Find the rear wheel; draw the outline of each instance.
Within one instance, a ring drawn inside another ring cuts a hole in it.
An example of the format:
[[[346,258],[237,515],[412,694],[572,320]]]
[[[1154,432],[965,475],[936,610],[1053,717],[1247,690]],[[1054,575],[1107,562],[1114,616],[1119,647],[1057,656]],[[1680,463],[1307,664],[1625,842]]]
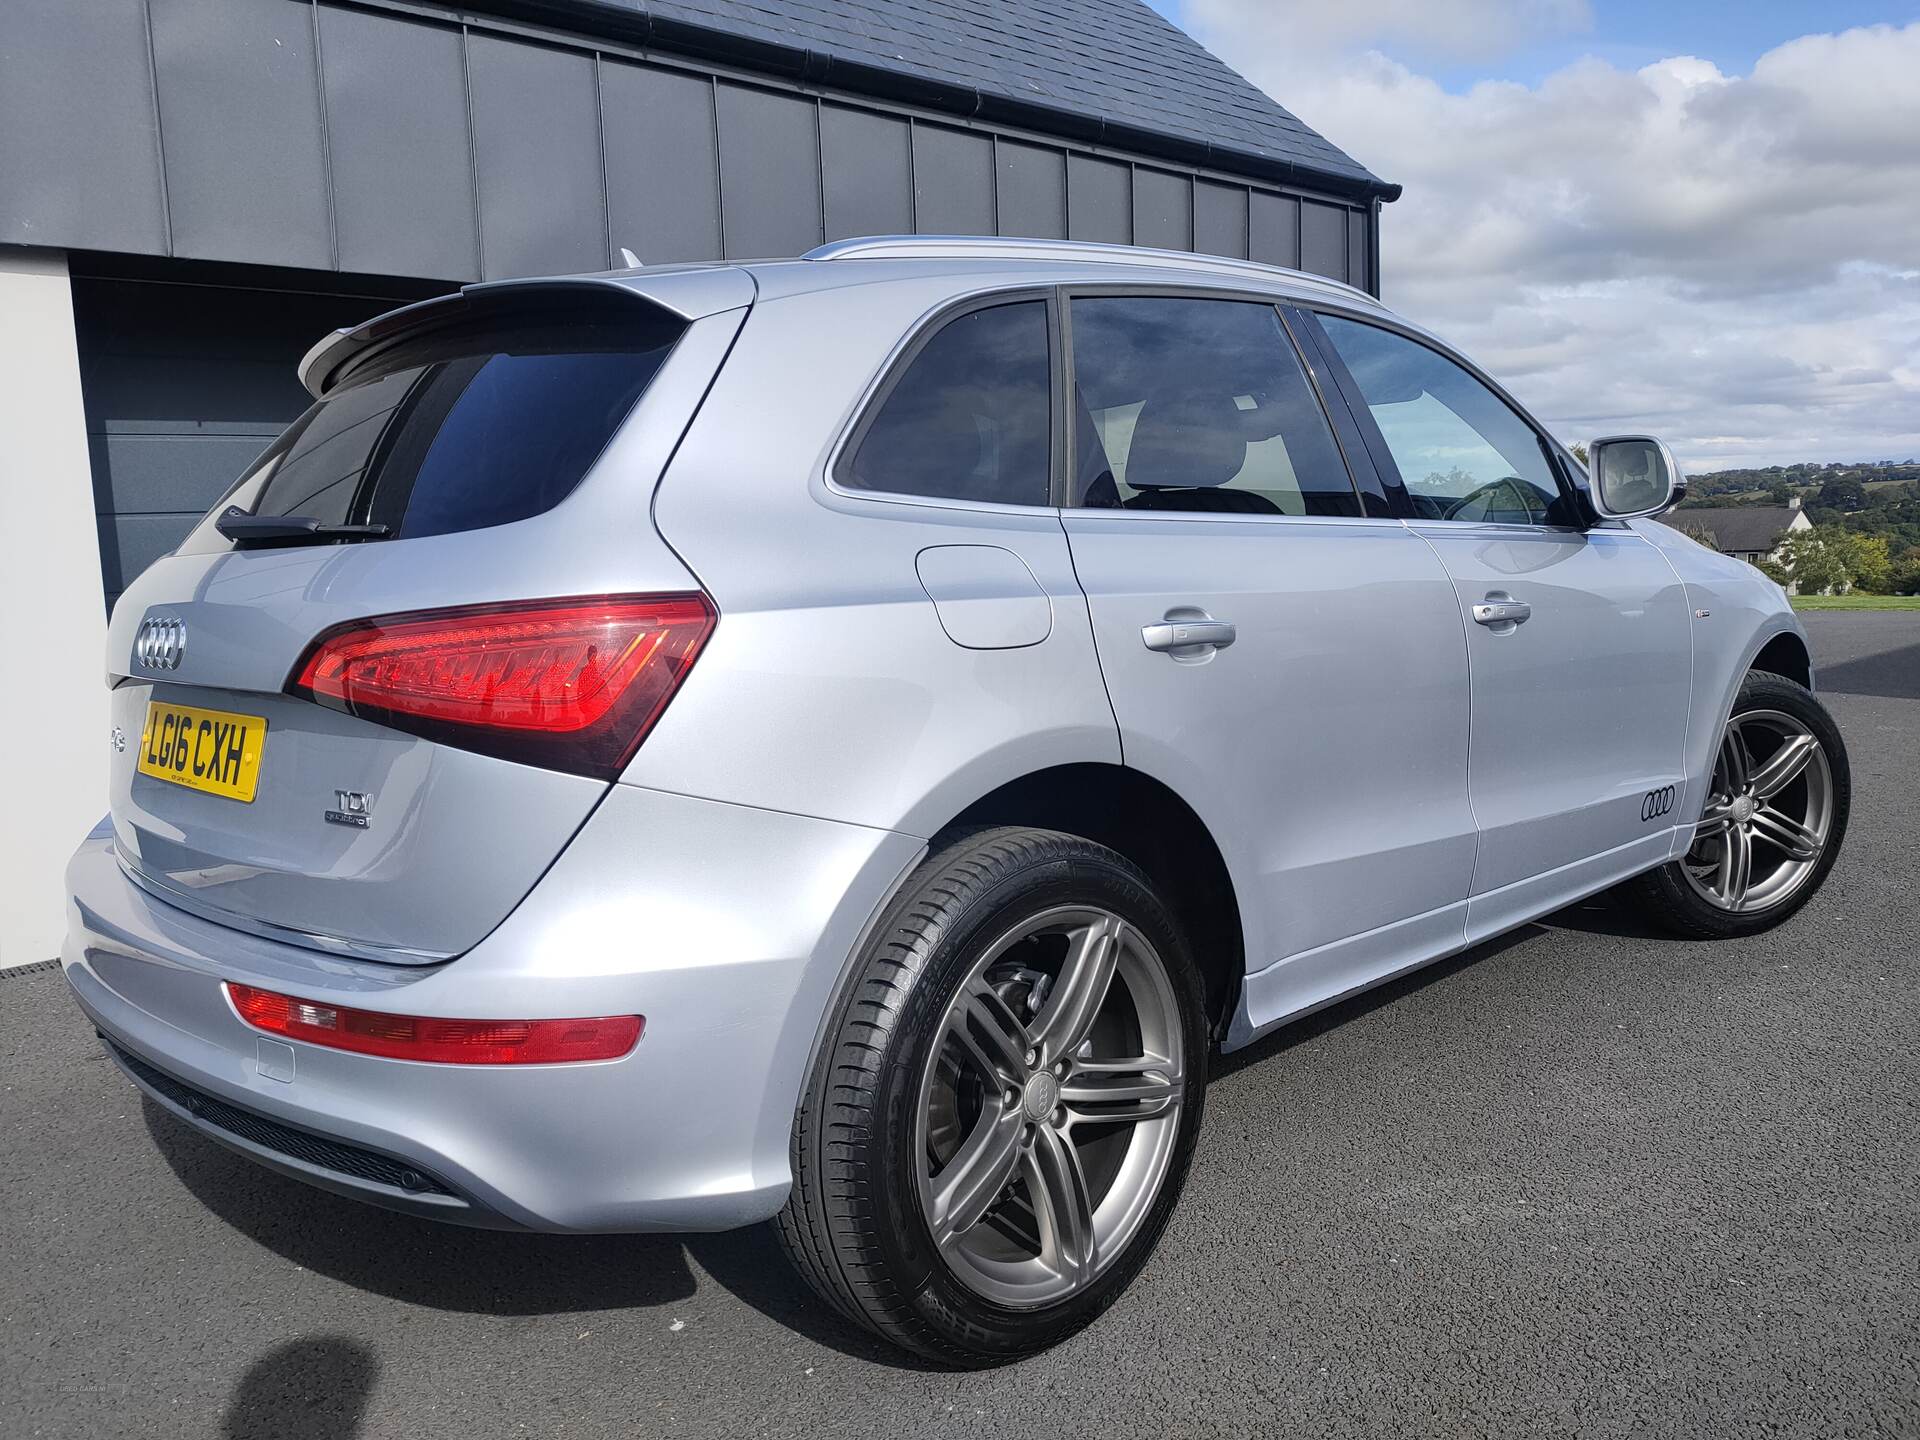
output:
[[[784,1244],[804,1276],[841,1310],[896,1342],[950,1364],[987,1365],[1042,1349],[1085,1325],[1115,1299],[1144,1262],[1179,1194],[1202,1111],[1207,1052],[1200,984],[1170,913],[1145,876],[1121,855],[1078,837],[1038,830],[993,830],[964,837],[930,858],[907,883],[856,965],[797,1116],[792,1151],[795,1188],[779,1223]]]
[[[1803,687],[1781,676],[1756,671],[1745,679],[1720,739],[1705,806],[1687,855],[1629,883],[1626,890],[1657,923],[1694,938],[1725,938],[1753,934],[1779,924],[1811,898],[1837,857],[1850,811],[1850,772],[1844,744],[1825,708]]]

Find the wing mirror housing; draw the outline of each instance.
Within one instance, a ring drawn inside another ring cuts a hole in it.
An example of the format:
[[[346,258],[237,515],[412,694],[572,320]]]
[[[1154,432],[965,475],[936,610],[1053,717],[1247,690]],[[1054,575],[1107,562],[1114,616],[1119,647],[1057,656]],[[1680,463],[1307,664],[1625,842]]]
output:
[[[1685,483],[1669,448],[1657,438],[1637,434],[1597,438],[1589,444],[1587,499],[1595,513],[1602,518],[1620,519],[1653,516],[1675,505],[1685,495]]]

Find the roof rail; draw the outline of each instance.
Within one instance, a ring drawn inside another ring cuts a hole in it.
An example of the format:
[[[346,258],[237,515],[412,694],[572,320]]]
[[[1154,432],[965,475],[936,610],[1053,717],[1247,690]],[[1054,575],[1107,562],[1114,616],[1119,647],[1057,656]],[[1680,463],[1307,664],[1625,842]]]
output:
[[[1355,286],[1314,273],[1252,261],[1174,250],[1095,242],[974,236],[897,235],[843,239],[816,247],[801,257],[808,260],[883,259],[993,259],[1146,265],[1266,279],[1280,278],[1360,298],[1375,305],[1378,299]]]

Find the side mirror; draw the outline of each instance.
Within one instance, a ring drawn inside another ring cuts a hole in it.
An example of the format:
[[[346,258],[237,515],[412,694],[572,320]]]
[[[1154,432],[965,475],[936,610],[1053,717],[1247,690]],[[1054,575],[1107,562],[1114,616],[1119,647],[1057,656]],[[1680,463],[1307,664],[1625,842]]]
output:
[[[1593,440],[1588,447],[1589,471],[1588,498],[1595,512],[1605,518],[1631,518],[1655,515],[1675,504],[1685,494],[1685,485],[1673,456],[1662,441],[1649,436],[1614,436]]]

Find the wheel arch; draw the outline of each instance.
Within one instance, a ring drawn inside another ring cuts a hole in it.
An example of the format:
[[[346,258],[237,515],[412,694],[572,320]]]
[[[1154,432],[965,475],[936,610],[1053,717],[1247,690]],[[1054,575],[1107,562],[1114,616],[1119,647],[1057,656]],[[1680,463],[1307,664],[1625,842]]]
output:
[[[1765,640],[1748,665],[1747,671],[1758,670],[1784,676],[1810,691],[1814,690],[1814,678],[1810,653],[1803,638],[1793,630],[1782,630]]]
[[[1225,859],[1207,826],[1187,802],[1162,782],[1131,768],[1104,762],[1081,762],[1053,766],[1022,775],[976,799],[941,827],[942,832],[989,825],[1015,825],[1058,830],[1082,836],[1115,850],[1141,867],[1162,891],[1186,931],[1206,989],[1209,1031],[1217,1039],[1225,1034],[1245,978],[1245,944],[1238,899]]]

